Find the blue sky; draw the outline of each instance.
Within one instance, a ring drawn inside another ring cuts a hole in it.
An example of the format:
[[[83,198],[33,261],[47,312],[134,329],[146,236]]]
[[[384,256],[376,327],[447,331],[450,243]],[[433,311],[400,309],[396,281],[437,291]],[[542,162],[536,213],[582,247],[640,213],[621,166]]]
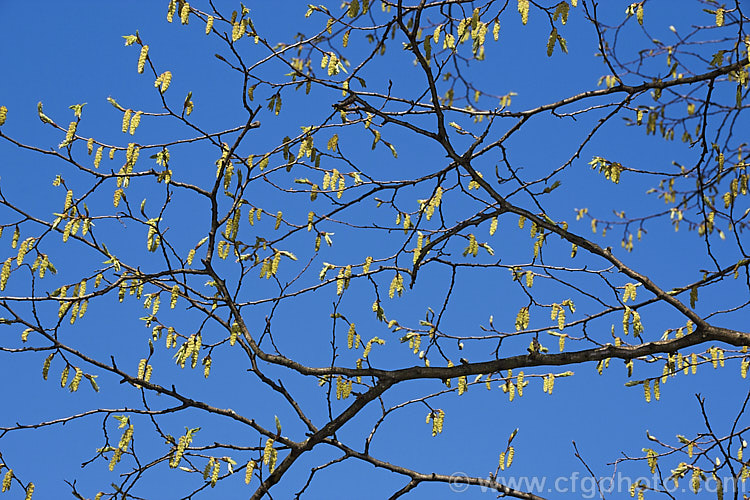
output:
[[[42,149],[56,148],[65,134],[39,122],[35,106],[42,100],[45,113],[63,125],[72,119],[71,105],[86,102],[78,134],[112,145],[162,143],[196,134],[172,120],[145,116],[134,138],[121,132],[122,113],[106,102],[110,95],[125,107],[159,113],[161,104],[150,74],[137,74],[138,46],[125,47],[122,36],[139,32],[158,71],[169,69],[174,77],[166,98],[177,108],[189,90],[196,105],[192,117],[202,130],[217,131],[245,124],[241,80],[213,55],[230,57],[224,44],[203,34],[203,24],[194,17],[188,26],[165,22],[167,2],[79,2],[71,4],[0,2],[5,27],[0,36],[0,103],[10,110],[2,133]],[[641,387],[624,387],[628,375],[622,361],[616,360],[599,376],[594,363],[551,370],[558,374],[570,368],[576,376],[557,380],[553,394],[542,393],[540,379],[532,379],[523,396],[511,402],[498,387],[472,386],[465,395],[446,394],[433,404],[446,412],[444,432],[432,438],[425,405],[413,404],[385,419],[371,445],[372,456],[420,471],[488,477],[515,428],[516,459],[504,477],[571,478],[573,473],[588,475],[573,453],[572,440],[598,477],[614,473],[607,464],[623,456],[641,456],[650,443],[645,431],[674,444],[676,434],[691,436],[703,428],[695,393],[703,394],[719,435],[727,432],[747,390],[736,359],[719,371],[702,364],[698,376],[677,376],[662,387],[661,401],[646,404]],[[487,42],[487,60],[466,72],[479,85],[498,95],[516,92],[509,110],[524,110],[593,88],[608,71],[596,55],[596,35],[577,7],[560,33],[568,40],[569,54],[544,52],[550,25],[534,10],[526,27],[513,8],[502,16],[499,42]],[[645,135],[642,127],[625,127],[619,117],[609,122],[561,176],[562,186],[544,199],[545,212],[583,236],[590,236],[589,219],[575,221],[575,209],[587,207],[592,216],[611,219],[613,209],[637,217],[665,209],[663,201],[645,194],[660,178],[625,173],[617,186],[587,166],[594,155],[640,169],[670,171],[672,161],[689,164],[697,154],[683,144]],[[0,437],[0,453],[21,479],[37,484],[36,498],[63,498],[71,481],[90,499],[133,465],[125,460],[112,473],[101,459],[81,469],[103,444],[101,414],[60,426],[10,432]],[[46,352],[0,353],[0,370],[4,390],[0,427],[51,420],[95,408],[142,407],[141,394],[111,375],[84,367],[98,376],[99,394],[83,386],[74,394],[57,384],[63,364],[56,360],[45,384],[39,375]],[[161,338],[154,356],[155,381],[221,408],[231,408],[272,430],[277,415],[290,439],[303,440],[305,429],[285,402],[247,373],[248,362],[240,350],[217,347],[211,377],[175,365]],[[92,301],[88,315],[63,331],[66,343],[135,373],[139,359],[147,355],[150,329],[144,328],[142,303],[130,297],[119,305],[115,294]],[[459,337],[482,335],[491,315],[499,330],[512,331],[517,310],[528,301],[507,270],[461,269],[440,330]],[[697,280],[710,263],[696,232],[674,232],[668,220],[648,221],[644,240],[630,253],[621,250],[618,228],[591,238],[603,247],[612,246],[625,263],[650,277],[666,290]],[[0,142],[0,187],[4,195],[40,218],[62,210],[66,190],[51,183],[59,173],[76,196],[92,186],[91,179],[62,162]],[[274,337],[284,355],[315,367],[331,364],[332,304],[338,301],[335,283],[280,304],[273,321]],[[399,151],[396,159],[383,144],[371,151],[372,136],[361,129],[338,129],[341,150],[356,160],[358,170],[378,180],[417,178],[446,166],[445,153],[429,141],[389,125],[381,133]],[[536,116],[505,144],[510,161],[530,180],[564,164],[603,113],[595,110],[574,119]],[[342,214],[341,220],[392,228],[364,231],[331,222],[324,230],[332,232],[333,247],[323,246],[298,286],[316,283],[322,263],[361,263],[369,255],[389,256],[406,241],[402,231],[393,230],[394,211],[371,200]],[[260,85],[256,95],[261,127],[253,131],[239,155],[262,154],[304,127],[321,122],[341,97],[340,91],[315,90],[311,96],[285,89],[282,113],[277,117],[264,108],[269,88]],[[404,478],[352,459],[320,473],[307,491],[307,498],[386,498],[405,484]],[[364,340],[377,336],[387,344],[373,347],[372,366],[398,369],[423,363],[371,313],[372,285],[355,279],[336,309],[356,324]],[[429,308],[440,311],[450,279],[449,269],[436,265],[421,269],[418,282],[399,299],[383,299],[387,317],[415,326]],[[696,2],[680,16],[664,3],[646,2],[646,34],[630,23],[620,36],[622,50],[635,52],[653,36],[666,41],[697,23],[713,23]],[[394,93],[414,99],[424,91],[424,78],[395,40],[364,74],[368,90],[384,93],[391,79]],[[165,432],[179,437],[186,428],[201,427],[193,446],[225,442],[257,447],[265,441],[241,426],[192,410],[160,417]],[[299,31],[321,29],[319,13],[305,21],[306,2],[288,1],[281,6],[248,1],[254,24],[272,42],[287,41]],[[169,239],[183,255],[206,233],[209,205],[178,189],[165,216]],[[495,258],[482,253],[475,262],[523,265],[532,261],[531,241],[513,217],[503,217],[493,238],[486,223],[471,230],[495,249]],[[101,220],[96,229],[116,256],[152,272],[161,262],[145,250],[145,228],[130,221]],[[103,266],[97,253],[49,238],[43,251],[54,252],[58,274],[43,281],[49,292]],[[199,143],[170,148],[175,178],[210,186],[215,176],[216,149]],[[281,209],[299,224],[310,210],[325,211],[325,199],[312,204],[306,194],[289,196],[258,180],[245,196],[271,214]],[[148,472],[133,493],[146,498],[180,498],[204,480],[164,466]],[[293,376],[283,368],[267,367],[269,378],[282,380],[318,424],[328,418],[325,394],[314,379]],[[305,454],[272,491],[274,498],[290,498],[304,486],[309,470],[341,455],[330,447]],[[747,288],[730,280],[700,291],[699,315],[746,300]],[[665,329],[684,326],[684,320],[662,305],[642,309],[646,340],[658,340]],[[380,414],[375,401],[336,435],[358,451]],[[302,232],[283,243],[301,259],[281,262],[281,280],[292,280],[312,256],[312,235]],[[545,251],[551,265],[607,268],[607,263],[581,253],[571,260],[569,244],[552,237]],[[135,210],[144,197],[148,214],[157,214],[166,194],[163,184],[133,182],[126,195]],[[446,341],[441,345],[449,359],[491,360],[495,343]],[[442,389],[439,380],[405,382],[385,394],[386,407]],[[135,448],[147,458],[165,450],[146,418],[135,416]],[[203,493],[205,498],[250,496],[259,480],[245,486],[241,472]],[[479,206],[453,190],[443,200],[448,220],[471,216]],[[179,331],[192,332],[203,317],[183,302],[167,316]],[[274,285],[251,271],[240,301],[254,301],[274,293]],[[435,185],[427,183],[398,192],[398,209],[412,212]],[[9,242],[19,215],[0,209],[2,260],[16,255]],[[610,325],[620,328],[621,312],[590,323],[591,333],[600,342],[611,342]],[[561,301],[571,291],[539,278],[534,288],[543,302]],[[247,307],[245,320],[251,332],[261,334],[272,306]],[[340,365],[352,366],[358,356],[345,348],[346,325],[335,323]],[[109,184],[86,202],[99,214],[113,214]],[[412,498],[442,498],[451,492],[445,484],[424,484],[411,493]],[[731,239],[711,241],[724,266],[739,258]],[[3,348],[21,348],[20,329],[15,325],[0,329]],[[721,326],[742,329],[749,319],[745,308],[718,320]],[[620,23],[627,1],[599,6],[602,17]],[[626,462],[616,469],[631,478],[650,475],[645,463]],[[268,178],[284,188],[294,187],[293,179],[313,174],[278,171]],[[530,337],[504,342],[500,355],[524,354]],[[502,158],[492,152],[475,166],[489,179]],[[636,365],[634,379],[660,374],[662,363]],[[594,311],[595,301],[576,295],[576,319]],[[347,53],[355,63],[369,46],[354,36]],[[248,60],[266,56],[268,51],[248,41],[241,49]],[[272,236],[273,219],[266,215],[260,224],[242,230]],[[231,285],[237,282],[236,267],[230,260],[216,265]],[[26,281],[13,276],[5,293],[21,295],[29,290]],[[611,293],[599,280],[580,278],[592,295]],[[259,74],[280,82],[286,69],[269,63]],[[551,493],[550,498],[580,498],[591,485],[579,482],[577,491]],[[392,272],[375,274],[381,296],[386,296]],[[453,494],[460,498],[484,498],[494,494],[475,488]],[[545,309],[532,315],[532,328],[548,325]],[[174,404],[165,396],[149,396],[149,403],[160,408]],[[733,86],[717,89],[717,98],[733,103]],[[124,155],[120,150],[116,161],[102,160],[102,169],[117,169]],[[241,465],[259,454],[237,451],[233,458]],[[557,338],[543,334],[539,340],[556,353]],[[121,432],[110,418],[106,430],[116,443]],[[204,336],[217,342],[223,333],[213,324]],[[464,117],[454,117],[467,131],[479,129]],[[240,6],[224,0],[215,3],[224,12]],[[531,211],[538,210],[520,194],[514,200]],[[39,307],[42,314],[55,316],[57,305]],[[321,150],[331,130],[315,138]],[[621,287],[629,280],[613,274],[612,282]],[[496,100],[483,97],[479,105],[496,107]],[[492,132],[496,139],[509,125],[502,123]],[[332,160],[326,168],[352,169]],[[634,105],[653,103],[645,94]],[[461,253],[458,242],[450,247],[455,257]],[[446,364],[435,352],[434,366]],[[346,407],[334,399],[334,411]],[[85,142],[76,152],[85,157]]]

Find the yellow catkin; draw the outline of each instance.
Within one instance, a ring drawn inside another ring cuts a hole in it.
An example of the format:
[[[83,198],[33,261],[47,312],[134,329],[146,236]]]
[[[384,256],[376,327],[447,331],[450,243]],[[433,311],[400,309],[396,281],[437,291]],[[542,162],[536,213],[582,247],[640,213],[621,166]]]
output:
[[[12,258],[9,257],[4,263],[2,268],[2,272],[0,274],[0,290],[4,290],[10,275],[11,265]]]
[[[94,163],[95,168],[98,168],[100,164],[102,158],[103,150],[103,146],[99,146],[95,154]]]
[[[179,287],[176,283],[171,289],[170,306],[171,309],[174,309],[176,305],[178,297],[179,291]]]
[[[143,73],[146,61],[148,56],[149,46],[147,45],[143,45],[141,49],[138,61],[137,69],[138,73]]]
[[[248,484],[251,482],[253,474],[254,469],[256,465],[255,461],[248,461],[246,468],[245,479],[245,483]]]
[[[181,23],[185,25],[189,23],[190,6],[188,2],[184,2],[183,6],[180,12],[180,17]]]
[[[241,38],[245,34],[246,26],[245,22],[235,22],[232,27],[232,41],[235,42]]]
[[[77,121],[71,121],[67,130],[65,139],[60,145],[61,148],[70,145],[75,137],[77,126]]]
[[[27,486],[25,500],[31,500],[35,487],[34,483],[30,482]]]
[[[167,16],[167,21],[171,23],[173,21],[173,17],[176,11],[176,8],[177,0],[170,0]]]
[[[127,133],[128,132],[132,111],[131,109],[126,109],[123,115],[122,127],[122,131],[123,133]],[[113,150],[111,150],[110,155],[110,159],[112,159],[113,154]]]
[[[354,347],[354,342],[356,331],[355,324],[351,323],[348,331],[347,340],[347,345],[350,350]]]
[[[281,224],[282,220],[282,211],[278,211],[276,215],[276,220],[274,229],[277,230],[278,230]]]
[[[134,135],[137,128],[139,126],[142,114],[142,111],[138,111],[132,118],[130,123],[129,130],[130,135]]]
[[[172,75],[173,74],[169,71],[165,71],[159,78],[161,79],[160,84],[160,92],[163,93],[168,89],[171,83]]]
[[[468,385],[466,376],[460,376],[458,380],[458,394],[461,395],[467,391],[468,389]]]
[[[4,492],[6,491],[10,488],[13,475],[13,469],[8,469],[8,470],[5,474],[2,483],[2,490],[0,491]]]

